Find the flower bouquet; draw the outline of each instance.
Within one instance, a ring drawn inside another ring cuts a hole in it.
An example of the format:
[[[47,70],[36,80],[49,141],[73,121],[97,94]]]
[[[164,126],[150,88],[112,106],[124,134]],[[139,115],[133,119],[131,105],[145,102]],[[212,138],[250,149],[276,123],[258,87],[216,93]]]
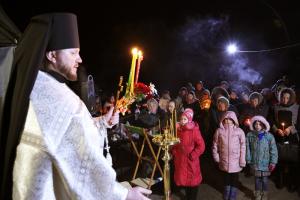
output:
[[[124,95],[122,98],[117,101],[116,105],[119,111],[124,115],[128,110],[128,106],[135,102],[140,102],[145,99],[147,99],[147,100],[154,97],[156,94],[157,96],[157,91],[155,88],[154,84],[150,83],[149,86],[143,83],[139,82],[134,85],[134,90],[133,94]]]

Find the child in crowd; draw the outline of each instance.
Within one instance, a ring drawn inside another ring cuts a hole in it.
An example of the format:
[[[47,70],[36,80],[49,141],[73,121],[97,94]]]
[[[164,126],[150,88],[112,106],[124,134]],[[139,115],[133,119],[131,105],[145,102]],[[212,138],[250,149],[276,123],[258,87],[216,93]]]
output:
[[[231,111],[226,111],[224,114],[220,123],[220,127],[215,132],[212,146],[213,158],[218,163],[220,171],[224,172],[224,178],[225,184],[223,196],[224,200],[235,200],[237,195],[238,177],[239,173],[246,164],[245,156],[246,150],[245,135],[243,131],[239,126],[237,118],[235,113]]]
[[[176,145],[172,148],[172,153],[174,157],[174,167],[175,165],[174,180],[176,185],[185,190],[186,199],[191,200],[196,200],[197,198],[198,185],[201,183],[202,179],[199,157],[202,155],[205,149],[205,144],[200,132],[198,124],[192,121],[193,117],[193,110],[188,108],[184,110],[181,116],[179,125],[177,123],[177,134],[180,139],[180,143]]]
[[[268,200],[267,192],[268,194],[268,177],[274,169],[277,163],[278,159],[278,154],[274,136],[269,132],[270,126],[266,119],[262,116],[255,116],[251,119],[250,128],[251,132],[248,132],[246,140],[247,148],[246,158],[247,162],[254,173],[255,177],[255,190],[254,192],[255,200]]]

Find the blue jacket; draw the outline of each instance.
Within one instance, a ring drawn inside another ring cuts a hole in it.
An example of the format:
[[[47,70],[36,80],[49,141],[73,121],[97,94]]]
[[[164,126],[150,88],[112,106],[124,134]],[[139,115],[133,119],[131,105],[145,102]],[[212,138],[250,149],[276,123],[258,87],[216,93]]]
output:
[[[276,145],[274,136],[270,133],[265,131],[263,137],[259,140],[257,131],[252,131],[247,134],[246,141],[246,162],[254,167],[255,170],[265,171],[269,171],[269,165],[272,164],[276,165],[278,161],[278,154],[277,147]]]

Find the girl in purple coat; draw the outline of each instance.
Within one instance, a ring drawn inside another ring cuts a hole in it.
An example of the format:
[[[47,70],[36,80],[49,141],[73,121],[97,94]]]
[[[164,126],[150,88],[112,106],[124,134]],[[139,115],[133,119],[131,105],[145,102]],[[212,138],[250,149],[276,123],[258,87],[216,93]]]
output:
[[[225,200],[235,200],[237,195],[238,174],[246,164],[245,156],[246,148],[245,139],[245,135],[243,131],[239,126],[237,118],[235,113],[231,111],[227,111],[222,118],[220,126],[216,131],[214,135],[212,149],[214,161],[218,163],[220,170],[224,172],[224,176],[225,184],[223,196]]]

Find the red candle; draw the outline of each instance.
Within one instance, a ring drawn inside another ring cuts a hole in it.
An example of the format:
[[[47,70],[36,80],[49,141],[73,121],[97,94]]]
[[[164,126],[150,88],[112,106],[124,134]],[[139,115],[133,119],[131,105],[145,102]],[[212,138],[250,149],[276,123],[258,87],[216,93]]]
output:
[[[136,68],[135,79],[134,83],[136,83],[134,84],[138,83],[139,74],[141,61],[143,60],[143,56],[141,51],[139,51],[138,54],[138,60]]]

